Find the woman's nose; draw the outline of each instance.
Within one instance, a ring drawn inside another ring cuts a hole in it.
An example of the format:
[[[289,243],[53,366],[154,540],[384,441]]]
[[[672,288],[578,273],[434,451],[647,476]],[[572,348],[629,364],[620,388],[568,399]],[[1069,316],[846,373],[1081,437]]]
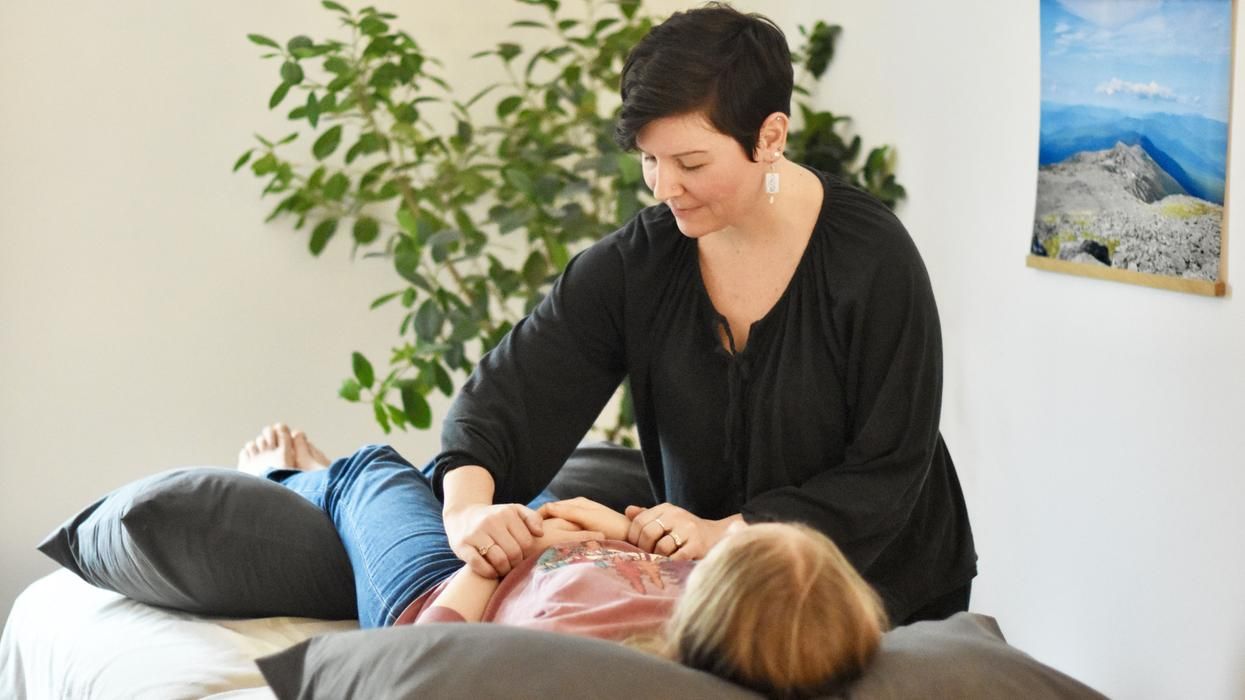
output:
[[[660,201],[666,201],[676,196],[682,192],[682,188],[677,175],[672,168],[658,165],[654,170],[653,194],[656,199]]]

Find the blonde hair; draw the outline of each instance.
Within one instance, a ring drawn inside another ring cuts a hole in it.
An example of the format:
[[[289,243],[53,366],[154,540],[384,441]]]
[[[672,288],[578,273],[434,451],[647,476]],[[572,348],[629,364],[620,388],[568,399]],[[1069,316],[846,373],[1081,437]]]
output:
[[[773,697],[805,697],[833,690],[859,675],[875,654],[888,623],[879,598],[827,536],[805,525],[769,523],[744,527],[721,541],[694,569],[668,623],[663,641],[644,646],[686,666],[710,672]]]

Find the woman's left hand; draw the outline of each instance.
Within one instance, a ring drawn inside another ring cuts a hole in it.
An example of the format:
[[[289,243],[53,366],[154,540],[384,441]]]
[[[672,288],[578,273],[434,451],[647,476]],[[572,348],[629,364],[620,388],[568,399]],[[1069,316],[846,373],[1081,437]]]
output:
[[[731,519],[715,520],[703,519],[682,508],[669,503],[663,503],[647,509],[636,506],[628,506],[624,514],[632,521],[626,540],[644,551],[665,555],[677,560],[695,560],[703,558],[714,545],[726,535]]]

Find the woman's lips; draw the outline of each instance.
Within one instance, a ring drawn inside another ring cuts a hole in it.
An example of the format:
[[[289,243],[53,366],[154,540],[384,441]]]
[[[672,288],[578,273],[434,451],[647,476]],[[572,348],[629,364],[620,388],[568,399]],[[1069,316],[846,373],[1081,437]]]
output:
[[[684,216],[700,208],[700,206],[688,207],[679,207],[669,203],[669,207],[676,216]]]

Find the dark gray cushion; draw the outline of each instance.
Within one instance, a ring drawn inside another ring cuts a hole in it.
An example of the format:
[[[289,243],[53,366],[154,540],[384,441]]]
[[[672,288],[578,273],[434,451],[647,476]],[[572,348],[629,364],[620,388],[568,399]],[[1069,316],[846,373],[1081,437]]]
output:
[[[132,482],[90,505],[53,532],[38,546],[39,550],[90,583],[141,602],[201,614],[241,617],[291,615],[336,619],[356,617],[355,593],[350,563],[331,521],[322,511],[292,491],[261,478],[229,469],[197,467],[168,471]]]
[[[710,675],[609,642],[499,625],[430,624],[416,626],[336,633],[308,640],[280,653],[257,660],[260,668],[279,700],[382,698],[397,700],[420,698],[468,699],[502,697],[566,697],[627,700],[638,698],[722,699],[759,697],[751,692]],[[941,697],[966,699],[1012,697],[1031,699],[1103,698],[1093,690],[1006,644],[993,618],[963,612],[945,621],[920,623],[888,632],[879,655],[863,676],[847,688],[847,696],[854,699]]]
[[[630,504],[648,508],[656,504],[640,450],[604,442],[595,442],[579,445],[548,485],[548,490],[561,499],[585,497],[621,512]]]
[[[611,642],[500,625],[459,623],[422,625],[335,633],[307,640],[283,652],[257,660],[257,664],[279,700],[345,699],[354,698],[476,700],[483,698],[591,698],[599,700],[635,700],[639,698],[699,698],[756,700],[756,695],[715,677]]]
[[[1069,676],[1046,665],[1007,643],[995,619],[981,614],[959,613],[946,620],[917,623],[893,630],[884,636],[881,652],[860,679],[851,686],[850,698],[959,698],[968,699],[1023,698],[1027,700],[1086,699],[1106,700],[1104,696]]]

